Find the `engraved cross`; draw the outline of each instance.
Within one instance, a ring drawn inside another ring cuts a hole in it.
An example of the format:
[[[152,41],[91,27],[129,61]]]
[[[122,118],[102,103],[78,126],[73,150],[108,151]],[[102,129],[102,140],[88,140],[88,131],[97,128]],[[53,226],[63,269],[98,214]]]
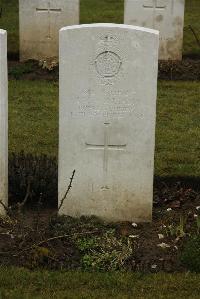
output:
[[[101,188],[104,189],[109,189],[106,184],[107,180],[108,161],[109,151],[113,150],[116,151],[123,151],[126,147],[128,145],[124,144],[110,144],[109,139],[109,127],[110,123],[104,123],[104,143],[102,144],[94,144],[86,143],[86,146],[88,150],[103,150],[104,154],[103,158],[103,162],[104,180],[105,185]]]
[[[143,8],[148,9],[153,11],[153,25],[152,23],[153,28],[155,28],[156,16],[156,12],[160,10],[162,11],[166,9],[166,2],[165,2],[162,0],[148,0],[150,1],[146,1],[144,5],[143,3]]]
[[[51,24],[50,20],[51,14],[60,13],[61,13],[62,9],[60,8],[51,8],[51,5],[49,1],[48,3],[48,7],[46,8],[36,8],[36,11],[39,13],[47,13],[48,17],[48,33],[47,38],[50,39],[51,39]]]
[[[160,0],[151,0],[150,3],[151,4],[143,4],[144,9],[145,8],[154,9],[152,10],[159,9],[165,9],[166,7],[166,3],[165,5],[162,1],[160,4]]]

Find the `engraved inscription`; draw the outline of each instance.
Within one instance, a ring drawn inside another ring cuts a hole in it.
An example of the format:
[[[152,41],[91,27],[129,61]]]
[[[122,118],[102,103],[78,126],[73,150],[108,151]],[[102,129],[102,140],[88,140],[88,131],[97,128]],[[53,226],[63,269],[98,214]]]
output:
[[[97,71],[99,75],[106,78],[113,77],[117,75],[120,69],[122,63],[120,57],[115,53],[111,51],[106,51],[104,52],[99,54],[96,59],[95,62],[95,66]]]
[[[107,31],[107,33],[105,34],[100,34],[99,39],[97,44],[99,49],[102,49],[102,52],[105,51],[116,52],[112,50],[118,48],[120,39],[120,35],[119,33],[116,35],[111,32]],[[100,51],[101,53],[101,50],[99,50]],[[123,39],[123,36],[122,37]]]
[[[74,100],[75,106],[74,104],[74,109],[71,113],[72,117],[86,116],[89,117],[99,117],[122,118],[133,114],[135,109],[135,101],[137,101],[136,94],[135,92],[131,92],[127,90],[119,91],[121,90],[111,91],[111,90],[106,94],[104,99],[99,97],[99,101],[96,102],[95,99],[96,96],[93,90],[84,90],[80,92],[81,96],[76,97]]]

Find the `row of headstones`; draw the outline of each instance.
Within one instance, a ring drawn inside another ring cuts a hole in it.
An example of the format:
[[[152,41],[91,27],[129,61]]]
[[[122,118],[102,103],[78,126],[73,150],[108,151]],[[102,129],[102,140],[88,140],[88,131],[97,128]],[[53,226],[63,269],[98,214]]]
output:
[[[20,57],[21,61],[30,59],[43,60],[50,58],[58,59],[58,35],[59,29],[66,26],[79,24],[79,0],[19,0],[20,32]],[[155,29],[160,32],[160,42],[159,59],[164,60],[182,60],[182,54],[183,33],[184,19],[184,14],[185,0],[125,0],[124,24],[126,24],[145,27]]]
[[[59,212],[72,216],[89,215],[95,215],[111,221],[150,221],[152,212],[154,154],[158,58],[159,38],[159,32],[155,30],[128,25],[106,24],[92,24],[86,25],[68,26],[60,30],[60,69],[59,132],[59,205],[64,198],[69,181],[73,174],[72,187]],[[0,31],[0,57],[1,61],[0,76],[0,101],[1,105],[0,116],[0,199],[7,205],[7,80],[6,45],[6,31]]]

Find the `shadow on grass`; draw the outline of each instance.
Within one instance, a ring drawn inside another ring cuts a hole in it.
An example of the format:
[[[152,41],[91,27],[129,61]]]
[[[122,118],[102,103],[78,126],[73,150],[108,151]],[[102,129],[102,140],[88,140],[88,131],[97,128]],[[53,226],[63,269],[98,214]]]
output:
[[[58,181],[58,171],[57,158],[44,155],[40,156],[35,156],[31,154],[25,154],[22,152],[19,154],[11,154],[9,158],[9,203],[11,204],[23,201],[27,194],[27,190],[30,189],[28,196],[29,196],[28,204],[33,207],[40,200],[44,207],[55,208],[57,207]],[[189,177],[183,176],[173,177],[169,176],[163,177],[155,176],[154,181],[154,194],[158,193],[162,195],[164,193],[173,194],[182,189],[186,190],[191,189],[196,192],[200,191],[200,177]]]
[[[154,179],[154,188],[160,188],[164,185],[168,186],[170,188],[178,185],[183,188],[191,188],[195,190],[196,191],[200,191],[200,177],[188,176],[165,176],[161,177],[159,176],[155,176]]]

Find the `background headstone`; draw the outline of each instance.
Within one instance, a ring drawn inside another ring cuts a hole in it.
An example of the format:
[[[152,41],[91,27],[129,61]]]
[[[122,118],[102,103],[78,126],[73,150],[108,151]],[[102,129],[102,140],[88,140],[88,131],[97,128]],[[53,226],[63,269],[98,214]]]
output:
[[[59,136],[59,203],[62,201],[74,169],[75,174],[71,190],[60,211],[62,213],[74,216],[87,215],[95,215],[111,221],[150,221],[152,212],[152,200],[154,157],[154,146],[157,82],[157,72],[159,37],[158,31],[133,26],[109,24],[91,24],[93,25],[72,26],[61,29],[60,34],[60,114],[59,125],[60,129]]]
[[[43,60],[51,58],[57,58],[59,45],[58,46],[59,30],[64,26],[76,24],[79,24],[79,0],[19,0],[19,9],[20,31],[20,59],[21,61],[30,59]]]
[[[7,35],[6,31],[0,29],[0,198],[1,202],[3,202],[5,206],[7,206],[8,194],[8,92],[7,69]],[[2,205],[0,205],[0,215],[5,214],[5,211]]]
[[[125,0],[124,23],[132,25],[146,27],[154,29],[159,30],[160,41],[159,58],[161,60],[182,60],[183,29],[184,25],[184,14],[185,0]]]

